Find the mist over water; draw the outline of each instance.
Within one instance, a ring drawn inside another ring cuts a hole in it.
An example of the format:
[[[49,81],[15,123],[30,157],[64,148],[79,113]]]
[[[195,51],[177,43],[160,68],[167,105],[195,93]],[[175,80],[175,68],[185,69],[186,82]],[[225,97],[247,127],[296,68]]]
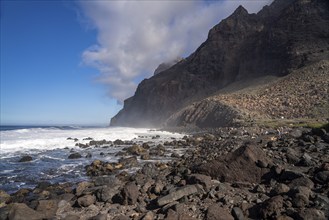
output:
[[[79,148],[76,143],[88,144],[90,140],[82,140],[88,138],[95,140],[101,140],[114,141],[118,139],[140,143],[151,141],[162,143],[167,140],[169,141],[174,138],[179,139],[184,136],[181,134],[176,134],[144,128],[103,127],[72,127],[68,126],[52,127],[47,126],[35,127],[13,126],[7,127],[2,126],[0,133],[0,189],[4,190],[8,192],[13,192],[23,187],[33,188],[39,181],[49,181],[53,183],[70,182],[74,183],[88,178],[85,174],[84,167],[96,159],[112,162],[116,162],[119,158],[114,155],[127,146],[110,146],[90,147],[86,149]],[[76,159],[67,159],[72,152],[77,152],[81,154],[82,158]],[[30,155],[33,160],[29,162],[18,162],[25,155]],[[87,154],[91,154],[92,158],[86,158]],[[154,140],[154,136],[161,137]],[[73,140],[77,137],[78,141]]]
[[[24,153],[49,150],[54,149],[58,149],[75,147],[76,142],[67,140],[70,137],[79,139],[79,143],[86,143],[90,141],[83,141],[83,139],[89,137],[95,140],[101,140],[105,139],[111,141],[118,139],[125,140],[131,140],[138,137],[140,135],[148,133],[149,129],[143,128],[125,128],[115,127],[91,128],[77,127],[65,126],[63,127],[38,127],[26,128],[22,127],[18,129],[6,130],[2,130],[0,134],[1,138],[0,142],[1,148],[0,156],[11,154],[18,152]]]

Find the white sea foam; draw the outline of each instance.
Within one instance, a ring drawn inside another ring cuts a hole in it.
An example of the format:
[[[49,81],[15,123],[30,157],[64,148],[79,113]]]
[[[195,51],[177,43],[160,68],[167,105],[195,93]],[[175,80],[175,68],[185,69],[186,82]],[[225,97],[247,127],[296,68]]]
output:
[[[86,143],[90,141],[83,141],[83,139],[89,137],[95,140],[104,140],[102,139],[113,141],[117,139],[126,140],[131,140],[140,136],[160,135],[162,137],[174,137],[179,138],[183,136],[179,134],[174,134],[167,132],[156,131],[144,128],[133,128],[111,127],[109,128],[91,128],[69,129],[69,130],[54,128],[34,128],[2,131],[0,131],[0,158],[4,158],[8,156],[9,153],[12,154],[17,152],[26,153],[30,151],[36,152],[37,151],[42,151],[65,148],[65,147],[74,148],[76,143],[72,140],[67,140],[67,137],[78,138],[80,143]]]

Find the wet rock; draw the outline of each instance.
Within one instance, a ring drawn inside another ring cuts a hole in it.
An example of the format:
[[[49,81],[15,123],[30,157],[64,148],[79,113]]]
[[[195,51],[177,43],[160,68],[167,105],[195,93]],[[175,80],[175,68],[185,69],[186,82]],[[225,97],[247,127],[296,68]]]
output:
[[[162,206],[180,199],[185,196],[191,195],[196,193],[200,190],[197,185],[187,185],[189,186],[184,186],[179,188],[175,191],[170,193],[167,195],[162,197],[157,200],[157,204],[160,206]]]
[[[144,153],[145,153],[146,150],[142,147],[140,145],[136,145],[136,144],[132,146],[124,149],[125,151],[126,149],[127,153],[134,155],[139,156]]]
[[[39,189],[44,190],[51,186],[51,183],[47,181],[42,181],[41,183],[40,181],[36,187],[36,189]]]
[[[125,205],[132,205],[136,204],[138,196],[139,196],[139,191],[137,185],[133,182],[129,182],[129,183],[125,185],[122,191],[123,203]]]
[[[22,203],[13,203],[9,212],[8,219],[11,220],[21,220],[26,219],[28,218],[30,220],[40,220],[44,218],[44,215],[28,207],[26,204]]]
[[[50,219],[54,217],[56,214],[58,207],[58,201],[56,200],[40,200],[36,209],[36,210],[44,215],[44,218]]]
[[[121,164],[125,167],[134,167],[138,165],[138,161],[136,156],[132,156],[134,157],[122,158],[120,159],[119,162]]]
[[[124,141],[123,141],[119,139],[116,140],[112,143],[115,145],[124,145]]]
[[[149,153],[145,153],[141,155],[141,159],[144,160],[150,160],[150,156]]]
[[[281,210],[282,212],[284,200],[282,196],[278,195],[279,196],[275,196],[265,201],[262,206],[260,211],[262,218],[266,219],[270,219],[274,217],[280,216]]]
[[[78,143],[74,145],[77,146],[80,148],[84,149],[90,147],[88,144],[87,144]]]
[[[113,174],[111,173],[115,171],[115,170],[123,168],[123,165],[119,163],[118,164],[105,162],[98,160],[96,160],[91,163],[91,164],[86,166],[87,175],[92,176],[97,176]]]
[[[165,147],[162,145],[161,144],[157,145],[155,148],[151,148],[149,152],[151,156],[152,155],[159,156],[163,156],[165,153]]]
[[[77,201],[79,205],[83,207],[87,207],[95,203],[96,201],[96,197],[93,195],[87,195],[83,196],[79,198],[78,199]]]
[[[234,220],[234,217],[225,209],[218,204],[213,204],[207,209],[206,220]]]
[[[159,139],[160,137],[160,135],[156,135],[151,138],[153,139]]]
[[[90,146],[99,146],[104,145],[109,143],[109,142],[105,140],[101,140],[95,141],[97,140],[91,140],[89,143]]]
[[[11,201],[15,203],[21,203],[26,202],[26,198],[29,194],[31,191],[32,190],[25,188],[21,188],[23,189],[19,189],[18,191],[11,195]]]
[[[190,184],[199,184],[203,186],[204,186],[205,189],[208,190],[210,189],[212,185],[211,178],[211,177],[206,175],[200,174],[191,174],[193,175],[189,175],[187,179],[187,183]]]
[[[68,156],[68,159],[78,159],[82,157],[81,154],[76,152],[77,153],[73,153]]]
[[[175,152],[171,154],[171,157],[174,158],[179,158],[181,156],[177,153]]]
[[[33,160],[34,159],[30,156],[26,155],[27,156],[23,156],[19,161],[20,162],[28,162]]]

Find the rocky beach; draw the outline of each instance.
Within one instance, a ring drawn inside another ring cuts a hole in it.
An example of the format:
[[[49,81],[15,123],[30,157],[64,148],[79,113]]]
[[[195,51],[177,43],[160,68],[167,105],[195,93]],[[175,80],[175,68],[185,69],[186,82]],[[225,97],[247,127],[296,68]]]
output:
[[[95,130],[81,129],[77,131],[47,130],[35,130],[5,131],[5,141],[1,140],[0,165],[5,165],[0,175],[0,220],[38,219],[93,220],[254,220],[262,219],[277,220],[329,220],[329,7],[328,0],[275,0],[257,13],[250,13],[242,6],[237,7],[233,13],[209,30],[207,39],[190,56],[161,63],[150,78],[141,80],[133,96],[124,100],[123,107],[110,121],[110,126]],[[114,74],[106,82],[118,82],[128,89],[133,85]],[[95,63],[105,71],[115,70],[102,65],[107,53],[102,54],[102,62]],[[143,127],[162,128],[158,130],[143,129],[144,134],[139,133]]]
[[[118,140],[112,143],[112,147],[124,146],[117,156],[121,158],[116,162],[95,160],[84,168],[89,180],[75,183],[71,182],[56,184],[41,182],[33,189],[23,188],[11,194],[1,191],[0,197],[1,201],[0,219],[9,219],[30,219],[114,219],[119,220],[138,219],[205,219],[209,220],[230,219],[329,219],[329,131],[328,125],[317,128],[299,128],[283,127],[275,129],[263,127],[219,128],[187,135],[183,139],[167,141],[157,144],[153,142],[137,143]],[[101,147],[109,143],[91,140],[88,145],[81,145],[82,148],[94,145]],[[147,161],[167,155],[167,160]],[[127,172],[126,169],[135,167],[137,172]],[[172,149],[182,149],[181,154],[173,152]],[[103,148],[105,155],[110,148]]]

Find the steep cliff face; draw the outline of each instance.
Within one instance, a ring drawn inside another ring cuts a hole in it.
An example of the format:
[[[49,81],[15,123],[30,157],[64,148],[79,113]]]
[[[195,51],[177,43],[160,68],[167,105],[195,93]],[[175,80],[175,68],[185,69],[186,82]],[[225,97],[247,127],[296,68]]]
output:
[[[255,78],[268,75],[281,76],[287,75],[290,71],[329,57],[329,5],[327,1],[323,0],[276,0],[269,6],[264,7],[258,14],[250,14],[241,6],[230,16],[222,21],[209,31],[208,38],[193,54],[170,68],[159,73],[149,79],[143,80],[139,85],[134,96],[124,101],[124,107],[111,121],[111,126],[160,126],[165,122],[175,124],[171,119],[190,104],[195,101],[199,101],[217,92],[235,81]],[[210,108],[226,111],[227,107],[216,104],[209,104]],[[206,127],[207,123],[200,122],[202,126]],[[211,115],[206,121],[212,122]],[[230,109],[230,114],[235,114]],[[220,120],[216,124],[221,125]]]
[[[183,59],[179,57],[175,58],[177,59],[171,60],[167,62],[162,63],[155,69],[154,74],[155,75],[159,74],[159,73],[164,71],[168,69],[182,60]]]

